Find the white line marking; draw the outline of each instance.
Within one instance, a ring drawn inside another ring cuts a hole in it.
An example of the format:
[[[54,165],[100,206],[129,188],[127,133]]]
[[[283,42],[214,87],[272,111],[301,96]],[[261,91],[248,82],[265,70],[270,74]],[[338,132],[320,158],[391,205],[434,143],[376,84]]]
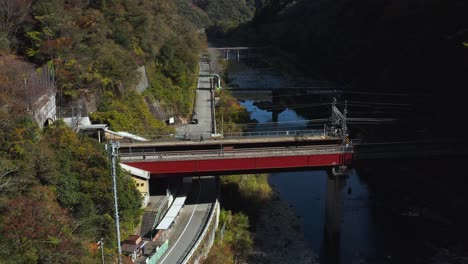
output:
[[[183,230],[181,234],[172,247],[166,255],[161,261],[160,263],[163,263],[165,260],[170,254],[180,240],[183,235],[190,224],[191,221],[198,205],[198,203],[201,191],[201,183],[199,183],[199,191],[197,199],[197,203],[194,208],[192,213],[187,223],[187,224]]]

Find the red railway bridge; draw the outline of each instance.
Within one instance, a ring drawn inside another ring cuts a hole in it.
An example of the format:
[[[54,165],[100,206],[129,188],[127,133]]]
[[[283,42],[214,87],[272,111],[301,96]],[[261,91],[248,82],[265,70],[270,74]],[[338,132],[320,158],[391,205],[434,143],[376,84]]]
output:
[[[353,151],[351,147],[343,144],[341,137],[320,135],[296,137],[266,137],[237,139],[209,140],[202,142],[189,142],[185,141],[163,142],[120,143],[119,152],[121,163],[150,172],[152,177],[182,176],[215,175],[241,173],[251,173],[278,170],[302,169],[314,167],[331,167],[336,170],[350,164],[353,156]]]
[[[352,163],[353,151],[348,142],[348,132],[346,124],[346,117],[347,113],[346,106],[343,113],[336,107],[334,99],[332,107],[331,128],[327,130],[309,131],[309,133],[299,132],[280,134],[275,136],[257,137],[247,137],[223,139],[212,139],[201,142],[180,141],[158,142],[121,143],[119,147],[121,162],[127,165],[150,172],[152,177],[165,177],[173,175],[182,176],[215,175],[241,173],[250,173],[279,170],[301,169],[315,167],[332,167],[335,173],[341,173],[341,168]]]

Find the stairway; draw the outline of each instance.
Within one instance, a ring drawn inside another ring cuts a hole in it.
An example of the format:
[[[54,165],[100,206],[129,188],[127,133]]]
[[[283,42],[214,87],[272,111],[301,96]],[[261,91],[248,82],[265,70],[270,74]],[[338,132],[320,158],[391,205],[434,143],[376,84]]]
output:
[[[156,217],[158,212],[156,211],[145,211],[143,216],[142,223],[140,231],[140,235],[142,238],[150,240],[151,238],[151,231],[155,222]]]

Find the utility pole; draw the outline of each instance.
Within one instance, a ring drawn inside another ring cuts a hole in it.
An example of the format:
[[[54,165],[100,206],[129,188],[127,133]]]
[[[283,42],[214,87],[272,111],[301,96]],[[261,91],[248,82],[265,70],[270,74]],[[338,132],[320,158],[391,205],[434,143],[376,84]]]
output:
[[[102,264],[106,263],[105,262],[104,255],[104,242],[102,237],[101,236],[100,243],[101,250]]]
[[[118,257],[118,264],[122,264],[122,251],[120,243],[121,239],[120,238],[119,217],[118,208],[117,194],[116,173],[116,167],[117,151],[119,147],[119,143],[117,140],[116,142],[112,141],[106,146],[108,153],[111,158],[111,172],[113,180],[113,184],[114,202],[115,209],[116,231],[117,235]]]
[[[216,121],[215,104],[215,96],[214,89],[212,86],[211,90],[211,94],[212,114],[213,130],[214,134],[218,133],[217,132],[216,127]]]

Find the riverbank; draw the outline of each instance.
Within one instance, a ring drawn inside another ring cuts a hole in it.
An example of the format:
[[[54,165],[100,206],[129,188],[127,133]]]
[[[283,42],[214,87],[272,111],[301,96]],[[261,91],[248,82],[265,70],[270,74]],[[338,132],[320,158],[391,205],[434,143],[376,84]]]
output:
[[[241,215],[247,216],[250,227],[249,234],[253,241],[248,253],[238,260],[244,263],[256,263],[260,264],[273,263],[286,263],[303,264],[318,263],[317,256],[311,249],[304,237],[299,218],[291,205],[279,199],[279,193],[270,186],[268,179],[269,176],[265,174],[258,174],[254,175],[247,175],[225,176],[221,179],[221,187],[222,193],[221,202],[222,206],[226,212],[234,217]],[[219,245],[217,252],[211,252],[208,263],[215,263],[214,260],[229,259],[231,260],[235,258],[235,246],[222,250],[223,245],[225,246],[232,242],[231,236],[225,233],[223,242],[219,241],[217,244]],[[232,231],[229,223],[225,232]],[[217,238],[221,238],[220,233]]]
[[[301,230],[299,217],[295,213],[291,205],[279,199],[277,191],[273,192],[271,200],[267,201],[258,213],[258,217],[253,236],[254,240],[254,246],[248,258],[248,262],[261,264],[265,263],[304,264],[318,263],[317,257],[304,240],[304,236]]]

